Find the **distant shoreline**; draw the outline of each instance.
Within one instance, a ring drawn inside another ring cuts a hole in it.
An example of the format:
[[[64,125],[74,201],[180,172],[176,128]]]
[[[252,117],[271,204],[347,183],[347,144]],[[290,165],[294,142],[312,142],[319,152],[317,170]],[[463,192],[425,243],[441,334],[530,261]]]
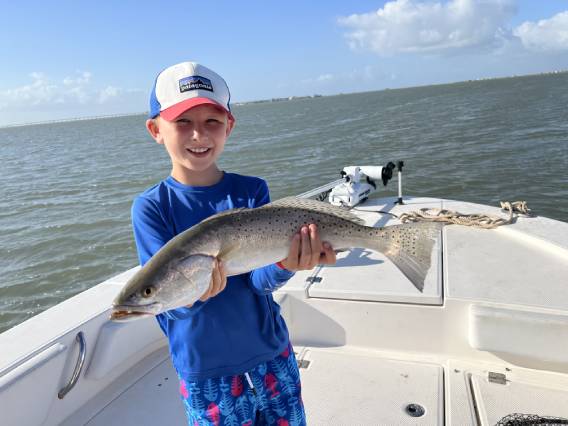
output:
[[[421,87],[438,86],[459,84],[480,82],[485,81],[500,80],[529,77],[561,74],[568,73],[568,70],[557,70],[530,74],[516,75],[500,77],[489,77],[442,83],[435,83],[422,85],[380,89],[360,92],[340,93],[325,95],[317,94],[301,96],[294,96],[264,99],[233,103],[233,106],[242,106],[266,103],[282,102],[306,99],[310,99],[333,96],[337,96],[360,93],[365,93],[409,89]],[[92,116],[60,119],[34,122],[18,123],[14,124],[0,125],[0,129],[39,125],[63,123],[113,118],[125,117],[142,115],[146,115],[148,111],[141,111],[143,112],[114,114],[110,115]]]
[[[0,129],[9,128],[29,126],[50,124],[65,123],[79,121],[85,121],[103,119],[124,117],[142,115],[147,113],[143,112],[138,112],[136,113],[125,113],[108,115],[68,118],[52,120],[33,122],[21,123],[4,125],[0,126]]]

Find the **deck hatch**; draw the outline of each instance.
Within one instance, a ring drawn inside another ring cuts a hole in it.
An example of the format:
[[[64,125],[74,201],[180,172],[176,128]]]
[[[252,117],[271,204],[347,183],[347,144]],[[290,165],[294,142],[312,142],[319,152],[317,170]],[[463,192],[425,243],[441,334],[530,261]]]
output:
[[[443,229],[432,253],[431,264],[421,293],[405,275],[385,256],[380,253],[365,248],[356,248],[339,252],[336,265],[319,265],[311,271],[298,271],[279,292],[301,292],[309,298],[397,303],[415,305],[442,306],[444,297],[443,282],[444,278],[443,269],[445,238]],[[442,208],[442,200],[430,198],[409,198],[404,205],[394,205],[390,199],[371,199],[354,209],[353,213],[365,222],[366,226],[381,227],[400,224],[396,217],[402,213],[412,211],[422,208]]]
[[[443,230],[432,252],[430,269],[424,283],[423,292],[419,291],[405,275],[383,254],[365,248],[355,248],[338,253],[336,266],[325,265],[317,268],[307,279],[308,286],[307,293],[310,298],[353,300],[430,305],[443,305],[443,299],[443,238]],[[365,221],[366,225],[378,227],[395,225],[399,223],[389,210],[394,210],[398,216],[401,212],[417,210],[424,207],[433,208],[441,208],[441,200],[423,198],[410,199],[404,206],[385,205],[383,200],[369,200],[352,212]]]

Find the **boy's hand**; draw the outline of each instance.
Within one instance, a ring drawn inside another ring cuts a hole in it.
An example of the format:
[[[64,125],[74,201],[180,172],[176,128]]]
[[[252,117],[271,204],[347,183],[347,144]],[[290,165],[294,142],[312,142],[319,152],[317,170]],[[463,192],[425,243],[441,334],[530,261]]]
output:
[[[330,244],[326,242],[322,243],[315,223],[308,226],[303,226],[300,231],[293,237],[289,252],[288,257],[280,262],[288,271],[310,270],[319,264],[336,264],[336,255]]]
[[[200,297],[200,301],[204,302],[210,298],[214,297],[225,289],[227,282],[227,277],[224,268],[223,264],[220,260],[216,259],[213,266],[211,282],[209,287],[204,294]],[[186,306],[190,307],[193,305],[188,305]]]

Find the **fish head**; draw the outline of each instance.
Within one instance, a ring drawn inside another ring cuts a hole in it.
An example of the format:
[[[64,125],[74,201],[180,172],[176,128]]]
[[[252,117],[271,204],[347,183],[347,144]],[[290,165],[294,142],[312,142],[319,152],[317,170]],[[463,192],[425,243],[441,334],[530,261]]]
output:
[[[215,258],[211,256],[198,254],[189,256],[178,261],[173,261],[162,264],[150,261],[135,274],[125,285],[119,294],[114,300],[110,319],[116,321],[128,321],[160,314],[166,311],[184,306],[191,305],[201,297],[209,287]]]

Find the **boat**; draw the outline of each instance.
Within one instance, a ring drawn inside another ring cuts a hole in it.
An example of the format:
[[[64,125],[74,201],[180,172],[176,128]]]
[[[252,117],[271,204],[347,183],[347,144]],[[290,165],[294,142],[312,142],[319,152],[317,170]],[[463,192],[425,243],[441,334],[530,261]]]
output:
[[[565,424],[568,414],[568,223],[542,217],[519,216],[512,223],[491,229],[457,225],[445,225],[435,248],[423,289],[416,288],[385,256],[369,250],[356,248],[339,254],[337,264],[299,272],[274,295],[288,324],[302,378],[302,394],[309,425],[448,425]],[[153,318],[117,324],[109,320],[111,303],[126,281],[139,269],[133,268],[109,279],[0,334],[0,422],[3,426],[68,425],[186,425],[177,377],[169,359],[167,341]],[[466,214],[506,216],[499,207],[446,199],[401,195],[401,163],[372,169],[347,168],[340,179],[300,195],[304,197],[344,197],[352,212],[372,227],[400,224],[402,214],[428,209],[445,209]],[[399,197],[368,197],[367,189],[394,171],[399,170]],[[347,191],[355,184],[360,185],[358,191]]]

